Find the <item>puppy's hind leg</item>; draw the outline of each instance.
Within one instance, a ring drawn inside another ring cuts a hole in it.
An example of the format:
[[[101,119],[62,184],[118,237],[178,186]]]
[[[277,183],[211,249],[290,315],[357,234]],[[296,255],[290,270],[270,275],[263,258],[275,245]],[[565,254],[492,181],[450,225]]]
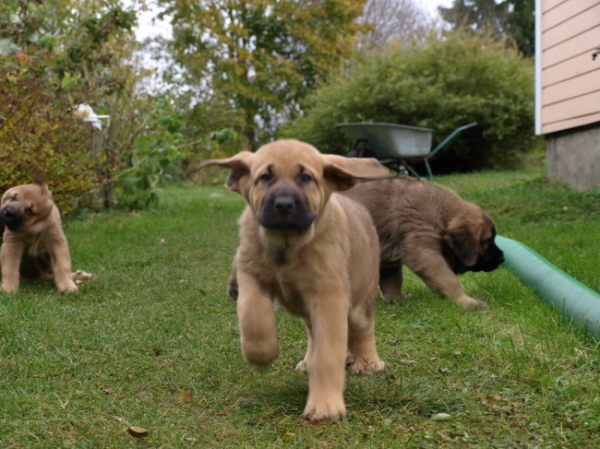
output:
[[[379,286],[382,297],[386,303],[393,303],[403,299],[402,288],[403,280],[402,265],[401,264],[391,267],[381,267],[379,274]]]
[[[55,283],[59,291],[64,292],[73,292],[78,290],[78,288],[74,282],[71,270],[71,260],[67,242],[65,240],[55,246],[50,256],[51,258],[51,267]]]
[[[302,322],[304,323],[307,333],[308,339],[307,346],[307,350],[304,359],[297,364],[295,369],[299,371],[307,371],[308,367],[309,361],[312,357],[314,345],[314,341],[312,329],[309,320],[304,320],[303,318]]]
[[[263,367],[269,366],[279,355],[279,347],[275,316],[272,302],[269,297],[268,292],[263,289],[259,283],[252,275],[238,270],[237,274],[239,285],[239,294],[237,302],[237,309],[241,338],[242,351],[246,360],[255,365]]]
[[[239,294],[239,290],[237,278],[237,263],[235,259],[233,260],[231,272],[228,282],[228,291],[227,289],[228,294],[234,301],[237,300]]]
[[[377,353],[375,340],[374,329],[373,310],[367,311],[359,307],[350,312],[349,323],[348,348],[349,354],[345,363],[352,372],[367,374],[373,371],[381,371],[385,369],[385,364],[379,357]]]

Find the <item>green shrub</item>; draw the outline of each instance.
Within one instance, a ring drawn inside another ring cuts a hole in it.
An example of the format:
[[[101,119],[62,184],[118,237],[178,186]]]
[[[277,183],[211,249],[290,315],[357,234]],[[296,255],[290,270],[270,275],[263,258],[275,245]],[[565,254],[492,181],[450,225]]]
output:
[[[132,151],[125,151],[121,154],[122,162],[115,176],[112,205],[117,208],[133,210],[142,210],[158,205],[158,197],[154,189],[161,183],[174,180],[173,173],[192,178],[204,157],[226,157],[228,151],[238,140],[238,135],[234,130],[227,128],[204,134],[201,138],[186,142],[182,130],[185,120],[172,98],[168,95],[156,101],[156,110],[145,112],[146,128],[142,134],[134,139]]]
[[[104,162],[102,156],[92,157],[90,147],[92,126],[72,116],[72,106],[78,99],[74,93],[67,95],[60,89],[60,81],[45,69],[48,65],[49,54],[32,58],[21,53],[15,56],[0,56],[0,152],[0,193],[16,185],[30,183],[33,179],[34,174],[39,174],[47,181],[61,212],[66,213],[74,208],[77,197],[95,187],[99,181],[97,168]]]
[[[297,121],[286,124],[281,131],[281,135],[295,137],[316,145],[321,151],[344,154],[350,149],[353,142],[348,142],[334,125],[346,122],[385,122],[423,127],[434,128],[433,148],[459,126],[476,121],[480,125],[463,132],[433,158],[432,163],[436,172],[464,171],[486,168],[513,168],[520,164],[527,152],[535,148],[537,142],[533,132],[534,108],[534,75],[532,61],[523,59],[515,49],[507,48],[505,44],[484,36],[457,32],[440,37],[432,35],[426,42],[416,42],[408,46],[391,46],[363,56],[345,72],[322,87],[305,104],[305,115]]]

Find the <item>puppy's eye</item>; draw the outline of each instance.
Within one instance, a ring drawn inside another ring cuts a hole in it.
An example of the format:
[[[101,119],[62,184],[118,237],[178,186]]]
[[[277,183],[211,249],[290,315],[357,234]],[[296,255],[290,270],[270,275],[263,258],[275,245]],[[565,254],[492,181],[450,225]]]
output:
[[[273,177],[273,175],[269,173],[265,173],[259,177],[259,179],[261,182],[268,183],[272,181]]]
[[[305,173],[300,176],[300,182],[303,183],[308,183],[312,181],[314,179],[310,175]]]
[[[25,208],[24,213],[29,216],[30,216],[34,215],[33,208],[33,206],[32,206]]]

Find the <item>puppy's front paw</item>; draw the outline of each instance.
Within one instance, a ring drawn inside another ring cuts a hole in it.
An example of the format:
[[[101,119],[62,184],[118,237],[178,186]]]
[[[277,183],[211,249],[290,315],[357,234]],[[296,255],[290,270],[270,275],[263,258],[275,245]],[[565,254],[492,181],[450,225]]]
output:
[[[261,367],[267,367],[271,365],[274,360],[279,356],[279,346],[277,337],[276,335],[271,337],[267,337],[261,340],[254,341],[243,338],[242,341],[242,348],[245,359],[252,364]]]
[[[59,291],[67,293],[72,292],[76,292],[78,289],[77,285],[70,279],[64,281],[56,284]]]
[[[4,292],[9,293],[16,293],[18,290],[19,284],[17,283],[2,282],[2,288]]]
[[[302,415],[310,421],[337,421],[347,414],[345,405],[342,397],[341,399],[329,398],[324,398],[317,400],[309,400]]]
[[[378,358],[374,360],[369,360],[365,358],[361,357],[357,357],[349,353],[346,360],[346,367],[351,371],[356,374],[369,374],[372,372],[382,371],[385,370],[385,363]]]
[[[466,309],[477,310],[481,310],[486,308],[486,304],[483,302],[475,299],[467,295],[463,295],[458,297],[456,301],[459,305]]]
[[[306,360],[302,360],[296,365],[295,370],[303,372],[308,371],[308,363]]]

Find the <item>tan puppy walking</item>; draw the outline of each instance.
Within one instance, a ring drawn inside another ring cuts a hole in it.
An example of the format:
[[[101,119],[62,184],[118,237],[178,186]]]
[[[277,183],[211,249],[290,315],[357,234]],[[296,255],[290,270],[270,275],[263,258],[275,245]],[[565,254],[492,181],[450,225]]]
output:
[[[303,415],[310,420],[335,420],[347,415],[343,397],[346,364],[355,372],[365,373],[384,369],[384,364],[377,355],[374,334],[374,307],[377,291],[379,248],[376,232],[367,211],[357,203],[334,192],[351,188],[358,180],[388,177],[388,170],[373,159],[352,159],[331,155],[323,155],[310,145],[294,140],[280,140],[261,147],[256,153],[242,152],[231,158],[205,161],[202,166],[217,165],[232,169],[228,182],[231,190],[241,193],[248,204],[240,219],[240,243],[234,264],[239,290],[237,305],[242,350],[245,358],[255,365],[268,366],[278,357],[279,348],[274,309],[275,303],[301,319],[307,329],[308,341],[306,355],[296,368],[309,372],[309,395]]]

